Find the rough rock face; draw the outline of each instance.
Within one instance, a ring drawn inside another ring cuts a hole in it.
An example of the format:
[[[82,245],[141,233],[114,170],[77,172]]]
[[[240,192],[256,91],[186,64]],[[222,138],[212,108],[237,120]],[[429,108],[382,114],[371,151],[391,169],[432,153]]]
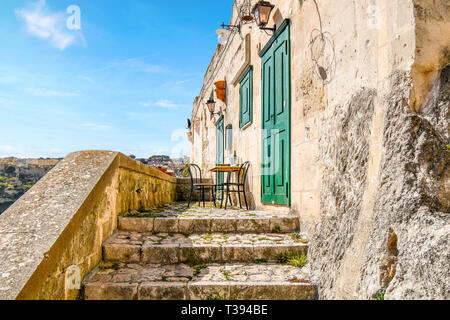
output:
[[[450,203],[449,186],[450,178],[448,145],[449,143],[448,126],[450,101],[450,66],[446,66],[436,83],[427,105],[420,114],[409,113],[403,98],[409,94],[404,88],[405,77],[401,75],[394,76],[394,88],[392,96],[388,98],[388,108],[384,131],[384,158],[381,167],[381,181],[374,210],[373,231],[367,246],[368,257],[362,273],[360,282],[362,290],[367,286],[369,281],[378,281],[381,290],[386,290],[385,299],[450,299],[450,270],[448,266],[450,259]]]
[[[383,153],[378,186],[368,239],[365,245],[362,267],[359,271],[355,296],[362,298],[374,298],[377,293],[386,292],[385,299],[450,299],[450,271],[448,267],[450,238],[449,145],[450,66],[446,66],[438,78],[428,99],[420,114],[414,114],[409,111],[408,100],[411,88],[409,75],[401,72],[394,73],[391,78],[391,92],[384,100],[386,114],[383,131]],[[320,299],[336,298],[335,280],[343,262],[343,258],[350,245],[355,234],[356,222],[361,214],[361,200],[366,188],[368,151],[372,111],[370,91],[362,91],[354,97],[345,110],[336,110],[332,116],[337,119],[335,127],[325,126],[321,152],[326,166],[324,172],[321,199],[322,222],[318,225],[312,242],[311,253],[312,267],[317,276]],[[356,131],[360,139],[353,138]]]
[[[314,273],[322,275],[318,280],[321,297],[326,298],[330,296],[338,270],[346,249],[350,246],[356,223],[361,210],[363,194],[367,186],[367,174],[369,151],[370,130],[374,109],[375,90],[369,89],[363,89],[352,97],[351,101],[344,107],[337,108],[329,117],[322,120],[323,133],[321,134],[320,149],[320,155],[325,165],[322,178],[321,203],[322,221],[317,226],[312,242],[311,259],[313,263]]]
[[[40,160],[28,159],[5,158],[7,159],[0,159],[0,214],[3,212],[26,192],[40,179],[55,166],[58,161],[57,159],[38,161]]]

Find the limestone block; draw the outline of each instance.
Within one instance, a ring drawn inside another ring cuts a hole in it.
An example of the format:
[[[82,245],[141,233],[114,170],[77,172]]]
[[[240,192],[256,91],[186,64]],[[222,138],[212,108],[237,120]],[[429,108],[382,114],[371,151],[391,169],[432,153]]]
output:
[[[172,264],[180,262],[178,256],[179,254],[179,244],[171,244],[155,245],[152,243],[145,243],[142,247],[142,262],[147,263],[155,263]]]
[[[211,228],[210,223],[211,225],[211,220],[209,219],[190,219],[180,218],[178,221],[178,232],[183,233],[190,233],[188,234],[197,233],[202,233],[209,232]]]
[[[211,232],[225,233],[229,233],[236,232],[237,228],[237,222],[235,218],[223,219],[216,218],[211,220]]]
[[[104,245],[103,250],[103,256],[104,260],[109,261],[134,262],[139,262],[141,257],[139,256],[141,255],[140,251],[140,247],[136,245],[119,244],[113,243],[115,244],[110,244]]]
[[[138,297],[138,285],[131,283],[107,283],[96,282],[92,283],[89,283],[84,286],[84,299],[87,300],[136,300]]]
[[[153,232],[154,220],[153,218],[137,218],[123,217],[119,217],[118,220],[118,226],[120,230],[128,231],[143,232]]]
[[[289,232],[294,232],[299,230],[299,221],[297,217],[288,218],[284,217],[286,218],[271,218],[270,221],[270,225],[269,230],[271,231],[278,226],[282,232],[288,233]]]
[[[188,294],[186,284],[182,283],[168,282],[149,282],[140,284],[139,289],[139,300],[188,300]]]
[[[178,232],[178,219],[176,218],[155,218],[154,223],[154,230],[155,232],[174,233]]]
[[[240,219],[236,221],[236,228],[237,232],[269,232],[270,230],[270,224],[269,220],[265,219],[251,218],[247,219]]]
[[[229,293],[230,291],[229,285],[222,282],[205,281],[203,282],[197,282],[194,284],[188,284],[189,298],[192,300],[218,300],[229,299],[230,295]]]
[[[223,260],[226,261],[250,261],[254,260],[254,255],[253,246],[249,245],[234,245],[232,246],[225,246],[222,248],[223,254]]]

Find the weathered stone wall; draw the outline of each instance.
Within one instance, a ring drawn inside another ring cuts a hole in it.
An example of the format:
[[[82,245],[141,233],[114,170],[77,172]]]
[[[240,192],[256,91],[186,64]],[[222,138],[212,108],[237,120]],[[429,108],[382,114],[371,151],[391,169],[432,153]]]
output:
[[[374,107],[376,94],[374,90],[366,89],[360,89],[350,100],[346,105],[339,107],[331,114],[322,120],[323,125],[321,134],[320,153],[325,165],[323,172],[321,196],[321,207],[322,217],[321,222],[317,225],[312,244],[311,259],[314,263],[315,275],[325,275],[318,280],[321,286],[321,294],[328,297],[327,290],[334,288],[339,272],[341,260],[351,243],[363,205],[363,197],[368,185],[369,152],[371,132],[371,125],[374,115]]]
[[[176,200],[176,179],[116,152],[89,151],[72,153],[61,162],[0,217],[0,299],[76,299],[80,291],[70,289],[68,285],[73,266],[79,268],[81,279],[100,262],[102,255],[102,244],[113,232],[117,227],[117,215],[125,211],[146,208]]]
[[[273,0],[275,6],[269,26],[290,18],[291,38],[291,210],[299,215],[302,230],[312,234],[310,262],[320,288],[319,295],[325,299],[373,298],[375,293],[387,290],[386,298],[449,298],[448,285],[450,277],[443,263],[448,259],[447,249],[449,233],[448,206],[448,133],[448,88],[445,84],[445,71],[440,78],[441,70],[449,63],[450,15],[448,0],[366,0],[318,1],[318,13],[313,1]],[[227,79],[227,104],[217,100],[216,110],[224,112],[224,123],[233,125],[234,148],[239,158],[253,162],[250,187],[256,206],[268,210],[276,210],[260,203],[261,133],[261,58],[257,55],[271,37],[252,25],[243,27],[242,34],[233,34],[226,45],[218,47],[205,76],[204,85],[194,104],[192,117],[200,120],[200,133],[194,132],[191,160],[207,169],[215,163],[216,147],[215,117],[212,121],[205,105],[214,89],[213,82]],[[253,66],[253,124],[239,129],[239,85],[234,82],[245,62]],[[315,39],[320,32],[319,14],[327,44],[321,61],[328,64],[327,81],[321,80],[312,60]],[[237,13],[235,5],[231,24],[236,24]],[[244,43],[249,35],[250,39],[249,51]],[[248,53],[251,57],[248,63],[245,58]]]
[[[353,153],[354,160],[338,161],[351,171],[353,180],[345,179],[345,172],[329,172],[328,178],[324,177],[324,185],[331,187],[323,190],[323,207],[327,212],[315,233],[311,251],[314,270],[321,289],[321,299],[349,298],[372,299],[379,292],[386,292],[385,299],[450,299],[448,262],[450,258],[448,247],[450,240],[450,200],[449,139],[448,124],[450,105],[450,66],[446,66],[434,86],[437,93],[430,105],[424,108],[420,115],[409,112],[410,79],[406,73],[394,73],[390,80],[392,91],[385,99],[387,110],[383,131],[383,156],[380,169],[379,186],[376,192],[373,214],[365,222],[365,242],[357,237],[362,227],[357,225],[364,215],[361,206],[362,195],[354,191],[367,183],[367,157],[358,157],[359,152]],[[342,154],[347,148],[337,146],[338,153]],[[364,140],[356,139],[357,145],[364,146]],[[338,145],[341,136],[340,132],[334,141]],[[353,248],[358,240],[361,251]],[[353,250],[352,259],[345,259]],[[351,165],[355,162],[360,162],[357,167]]]
[[[359,163],[365,175],[352,174],[353,181],[338,178],[343,174],[325,170],[322,179],[321,206],[321,222],[316,226],[311,249],[313,266],[320,288],[320,297],[324,299],[374,298],[377,293],[386,292],[385,299],[448,299],[450,295],[448,286],[450,274],[445,265],[449,258],[447,247],[450,238],[449,199],[448,138],[449,132],[448,117],[449,103],[448,68],[441,70],[450,60],[448,56],[448,36],[444,42],[441,35],[448,33],[448,18],[441,18],[450,14],[442,1],[414,1],[415,38],[416,42],[415,63],[411,68],[399,68],[399,59],[389,60],[390,55],[379,61],[378,70],[382,69],[383,64],[392,63],[389,67],[389,76],[376,86],[375,114],[367,125],[371,132],[366,161]],[[332,126],[324,125],[321,140],[325,145],[337,143],[341,133]],[[339,163],[347,169],[352,169],[352,163],[360,157],[354,152],[354,159],[332,158],[331,165]],[[365,134],[353,141],[361,148],[366,145]],[[341,145],[335,154],[346,155],[348,147]],[[349,195],[353,197],[350,208],[342,207]],[[362,194],[355,196],[355,190],[364,185]],[[435,43],[429,48],[421,46],[434,39]],[[399,47],[394,39],[389,50],[394,50]],[[333,122],[340,118],[336,116],[325,120]],[[440,30],[434,37],[431,31]],[[428,71],[423,69],[424,64],[430,67]],[[345,183],[333,185],[336,180]],[[372,116],[359,112],[362,117]],[[322,151],[321,155],[326,157],[327,153]],[[423,73],[418,78],[418,70]],[[337,131],[338,137],[332,138]]]
[[[439,75],[435,84],[437,95],[430,105],[417,114],[409,113],[409,107],[405,102],[409,94],[406,83],[409,79],[403,74],[394,74],[392,80],[393,92],[387,99],[389,106],[385,124],[383,144],[385,152],[381,166],[380,186],[377,192],[371,235],[367,244],[365,261],[358,281],[361,296],[365,297],[378,291],[386,290],[386,299],[450,299],[450,270],[447,265],[450,260],[450,199],[449,136],[448,125],[450,105],[450,64]]]

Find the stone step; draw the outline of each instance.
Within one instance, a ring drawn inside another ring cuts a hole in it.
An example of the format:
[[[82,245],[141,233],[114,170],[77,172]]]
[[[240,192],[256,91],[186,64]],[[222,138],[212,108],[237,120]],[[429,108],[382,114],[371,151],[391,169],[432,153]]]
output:
[[[161,209],[155,209],[148,211],[141,212],[135,211],[123,214],[118,219],[118,226],[120,230],[128,231],[141,232],[188,233],[209,233],[207,232],[235,233],[282,232],[294,232],[299,230],[299,220],[297,216],[293,215],[282,215],[266,211],[248,211],[237,209],[231,209],[225,210],[217,208],[202,208],[196,207],[187,209],[185,204],[179,204],[175,203],[166,206]]]
[[[310,282],[307,267],[301,269],[293,266],[272,263],[258,264],[218,264],[190,266],[182,264],[176,265],[144,264],[113,264],[104,262],[95,268],[83,281],[83,299],[88,300],[308,300],[316,298],[317,288]]]
[[[154,263],[172,264],[188,262],[226,262],[239,261],[252,262],[256,260],[277,260],[284,256],[297,256],[306,255],[308,248],[307,241],[301,234],[271,234],[267,233],[255,234],[195,234],[191,235],[173,234],[162,234],[140,233],[124,231],[118,231],[103,244],[103,257],[105,261]]]

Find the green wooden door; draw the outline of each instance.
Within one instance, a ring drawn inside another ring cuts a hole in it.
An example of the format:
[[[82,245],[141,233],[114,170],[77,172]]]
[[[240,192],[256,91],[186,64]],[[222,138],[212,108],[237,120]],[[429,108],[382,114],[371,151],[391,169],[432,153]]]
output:
[[[223,116],[216,124],[216,165],[224,164],[224,121]],[[218,173],[216,177],[217,184],[220,184],[224,182],[224,174],[222,173]]]
[[[287,20],[282,24],[268,44],[262,51],[260,55],[262,59],[262,176],[261,180],[262,188],[262,202],[267,204],[290,205],[290,107],[291,103],[290,92],[290,38],[289,21]]]

